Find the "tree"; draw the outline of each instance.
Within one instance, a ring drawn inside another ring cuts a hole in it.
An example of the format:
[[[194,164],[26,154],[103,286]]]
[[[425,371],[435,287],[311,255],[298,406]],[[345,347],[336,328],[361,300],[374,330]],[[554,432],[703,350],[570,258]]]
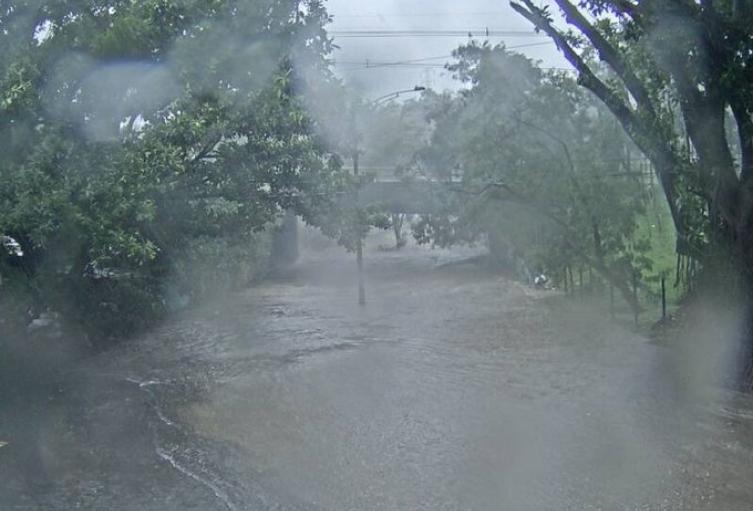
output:
[[[332,45],[323,28],[329,18],[319,1],[150,0],[144,2],[75,0],[51,2],[26,1],[3,2],[0,12],[0,169],[3,185],[0,191],[0,231],[18,241],[25,251],[24,271],[11,274],[22,281],[38,307],[57,306],[100,330],[122,332],[163,311],[166,281],[193,240],[226,237],[248,240],[275,219],[283,209],[292,208],[310,220],[331,206],[333,189],[340,183],[340,164],[315,131],[300,94],[315,76],[327,80],[327,57]]]
[[[641,177],[631,171],[628,155],[633,148],[616,124],[600,105],[582,91],[564,73],[543,71],[524,56],[506,51],[503,46],[469,44],[456,51],[457,62],[449,67],[459,79],[471,85],[454,102],[439,109],[436,115],[437,126],[432,142],[421,154],[424,168],[436,169],[435,178],[452,183],[450,174],[455,171],[462,175],[462,192],[451,192],[444,214],[425,217],[418,227],[419,239],[444,244],[474,239],[485,232],[493,254],[506,265],[520,264],[520,260],[563,274],[570,266],[590,267],[618,289],[633,308],[639,309],[630,287],[634,273],[649,270],[650,262],[643,256],[648,244],[636,234],[636,223],[644,210]]]
[[[380,179],[410,181],[415,177],[415,154],[428,142],[431,132],[431,125],[425,120],[427,100],[410,100],[401,104],[390,102],[365,107],[359,117],[368,119],[368,123],[363,123],[360,146],[362,150],[360,161],[365,171]],[[402,230],[406,214],[393,211],[390,215],[390,223],[395,235],[396,248],[400,248],[406,244]]]
[[[578,82],[598,97],[617,119],[634,142],[651,161],[663,188],[679,239],[678,250],[699,259],[706,268],[707,282],[720,281],[727,294],[733,288],[751,320],[753,272],[753,8],[748,1],[691,2],[682,0],[632,1],[589,1],[576,5],[566,0],[555,0],[568,25],[574,29],[578,37],[557,27],[547,7],[538,7],[530,0],[510,3],[514,9],[554,40],[560,50],[578,72]],[[749,380],[753,375],[753,330],[749,329],[747,347],[741,358]],[[598,76],[584,55],[592,51],[612,71],[609,79]],[[677,122],[673,114],[679,110],[680,118]]]

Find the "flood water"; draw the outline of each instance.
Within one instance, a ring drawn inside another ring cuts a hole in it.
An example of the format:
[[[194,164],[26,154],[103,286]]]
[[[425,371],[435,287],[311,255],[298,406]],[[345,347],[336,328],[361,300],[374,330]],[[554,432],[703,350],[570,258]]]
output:
[[[473,260],[475,249],[441,251],[408,246],[399,252],[377,250],[372,239],[366,257],[367,306],[357,306],[353,256],[333,248],[308,251],[293,269],[242,293],[236,293],[173,320],[146,336],[82,362],[55,377],[29,398],[17,393],[4,399],[0,425],[0,483],[0,509],[267,510],[750,510],[753,506],[753,405],[750,398],[717,389],[689,397],[673,374],[668,351],[604,317],[602,308],[563,302],[556,292],[535,290],[484,269]]]

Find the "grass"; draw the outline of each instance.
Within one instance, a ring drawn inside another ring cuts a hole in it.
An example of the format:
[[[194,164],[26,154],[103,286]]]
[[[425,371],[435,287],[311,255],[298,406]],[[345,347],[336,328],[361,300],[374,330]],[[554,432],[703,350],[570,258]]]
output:
[[[685,290],[682,285],[675,286],[676,256],[676,234],[669,210],[662,198],[655,196],[649,203],[647,210],[638,220],[636,232],[636,239],[647,239],[650,243],[650,249],[645,255],[652,263],[651,269],[643,272],[642,279],[643,292],[640,300],[647,305],[655,304],[658,308],[660,306],[661,286],[661,278],[665,277],[667,302],[668,306],[677,306],[684,295]]]
[[[643,310],[639,316],[639,330],[648,332],[655,323],[661,319],[661,279],[665,277],[666,294],[668,314],[677,310],[685,293],[684,285],[675,286],[675,276],[677,259],[676,250],[676,233],[669,210],[662,196],[655,195],[648,203],[646,212],[638,217],[635,235],[635,240],[647,240],[651,248],[643,255],[651,261],[650,268],[642,272],[638,298]],[[619,293],[614,291],[615,313],[618,321],[629,325],[633,324],[633,315],[628,306]],[[609,304],[609,288],[601,289],[597,287],[593,291]],[[580,291],[576,289],[575,293],[576,297]],[[575,275],[577,281],[579,275]]]

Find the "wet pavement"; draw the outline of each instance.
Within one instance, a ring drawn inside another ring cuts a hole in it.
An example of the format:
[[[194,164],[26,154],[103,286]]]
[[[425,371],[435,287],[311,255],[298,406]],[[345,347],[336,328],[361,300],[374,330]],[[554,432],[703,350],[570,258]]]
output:
[[[143,337],[85,361],[51,379],[29,398],[19,391],[3,400],[0,410],[0,461],[0,509],[279,510],[749,510],[753,508],[753,401],[748,397],[720,390],[687,393],[667,350],[603,318],[597,307],[564,303],[555,292],[538,291],[485,270],[473,261],[474,249],[443,251],[408,247],[398,252],[370,250],[367,254],[367,306],[357,306],[353,257],[331,248],[308,252],[293,270],[254,288],[182,315]]]

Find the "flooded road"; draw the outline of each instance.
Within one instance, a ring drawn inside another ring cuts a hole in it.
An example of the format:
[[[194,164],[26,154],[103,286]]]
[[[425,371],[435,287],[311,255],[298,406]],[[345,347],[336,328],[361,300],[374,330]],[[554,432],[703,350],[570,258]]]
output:
[[[535,290],[484,270],[472,261],[473,250],[439,251],[410,247],[398,252],[370,251],[367,255],[367,306],[357,306],[353,257],[331,249],[310,253],[289,273],[172,321],[147,336],[99,356],[56,380],[44,405],[5,405],[1,431],[11,443],[0,451],[1,509],[308,510],[750,510],[753,506],[753,405],[748,397],[717,391],[690,400],[674,379],[666,350],[580,306],[563,305],[554,293]],[[16,443],[34,444],[32,460],[23,450],[12,451]]]

